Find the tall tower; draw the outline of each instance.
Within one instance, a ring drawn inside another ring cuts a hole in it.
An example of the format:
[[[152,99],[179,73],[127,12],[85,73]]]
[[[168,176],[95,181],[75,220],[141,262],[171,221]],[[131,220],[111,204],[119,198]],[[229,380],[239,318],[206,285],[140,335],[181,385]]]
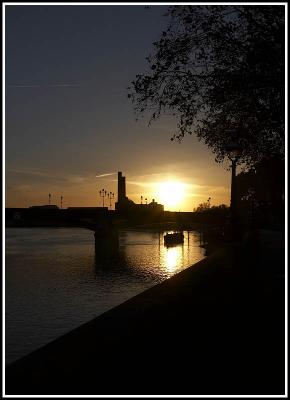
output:
[[[126,196],[126,187],[125,176],[122,176],[122,172],[119,171],[118,174],[118,202],[121,202],[125,200]]]

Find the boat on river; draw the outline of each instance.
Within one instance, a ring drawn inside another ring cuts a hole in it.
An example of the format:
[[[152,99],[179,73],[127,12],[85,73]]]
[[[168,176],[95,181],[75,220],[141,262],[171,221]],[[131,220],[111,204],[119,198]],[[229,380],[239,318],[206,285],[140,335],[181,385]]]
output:
[[[176,232],[174,233],[168,233],[165,235],[164,236],[164,244],[167,245],[172,245],[179,244],[184,242],[184,236],[182,232]]]

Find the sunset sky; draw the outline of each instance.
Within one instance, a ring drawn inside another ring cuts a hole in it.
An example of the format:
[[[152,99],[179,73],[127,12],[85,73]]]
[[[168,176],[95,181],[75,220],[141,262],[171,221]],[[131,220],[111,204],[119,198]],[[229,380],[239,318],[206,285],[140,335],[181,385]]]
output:
[[[167,115],[148,127],[148,115],[136,122],[132,104],[127,97],[127,89],[136,74],[148,71],[145,58],[152,50],[152,43],[158,39],[163,27],[167,25],[166,6],[116,6],[80,5],[58,6],[20,6],[6,5],[5,55],[6,81],[5,91],[6,123],[5,135],[6,207],[25,207],[48,203],[48,193],[52,194],[51,203],[59,205],[63,195],[63,206],[102,206],[99,192],[102,188],[117,193],[117,171],[122,171],[127,180],[127,196],[136,202],[140,202],[141,195],[150,202],[153,198],[165,205],[166,210],[190,211],[200,203],[211,197],[211,204],[229,204],[230,186],[230,172],[223,165],[215,163],[213,154],[193,136],[186,137],[181,144],[169,140],[176,129],[175,120]]]

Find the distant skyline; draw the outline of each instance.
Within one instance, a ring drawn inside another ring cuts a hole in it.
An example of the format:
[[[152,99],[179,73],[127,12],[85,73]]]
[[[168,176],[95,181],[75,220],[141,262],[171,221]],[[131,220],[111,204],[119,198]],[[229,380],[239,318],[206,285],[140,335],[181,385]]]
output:
[[[175,120],[167,115],[148,127],[149,116],[136,121],[131,102],[127,97],[127,89],[136,74],[147,71],[146,57],[152,50],[152,43],[158,39],[168,20],[164,15],[168,6],[149,6],[75,5],[60,6],[52,5],[12,5],[5,6],[5,66],[6,70],[5,91],[6,120],[5,133],[6,207],[24,207],[49,203],[47,194],[51,193],[51,203],[60,205],[60,197],[63,196],[63,207],[74,206],[102,206],[102,201],[99,192],[102,188],[114,192],[117,199],[117,172],[122,171],[127,180],[127,196],[139,204],[141,195],[149,201],[155,200],[165,205],[165,210],[190,211],[200,203],[211,197],[211,204],[229,204],[230,190],[230,173],[223,165],[215,163],[213,153],[192,135],[184,138],[181,144],[170,140],[176,126]],[[171,201],[167,182],[174,183],[180,195],[177,203]]]

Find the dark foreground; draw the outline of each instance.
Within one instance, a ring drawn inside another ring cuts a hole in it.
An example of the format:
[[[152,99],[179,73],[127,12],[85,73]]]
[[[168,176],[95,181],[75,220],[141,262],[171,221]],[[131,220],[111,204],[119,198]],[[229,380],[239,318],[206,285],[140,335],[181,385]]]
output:
[[[285,394],[284,369],[285,365],[284,276],[284,242],[278,233],[261,232],[259,237],[253,237],[242,245],[227,246],[185,271],[124,303],[44,347],[10,365],[6,370],[6,394],[65,395],[159,395],[209,395],[213,394],[244,395],[281,395]]]

